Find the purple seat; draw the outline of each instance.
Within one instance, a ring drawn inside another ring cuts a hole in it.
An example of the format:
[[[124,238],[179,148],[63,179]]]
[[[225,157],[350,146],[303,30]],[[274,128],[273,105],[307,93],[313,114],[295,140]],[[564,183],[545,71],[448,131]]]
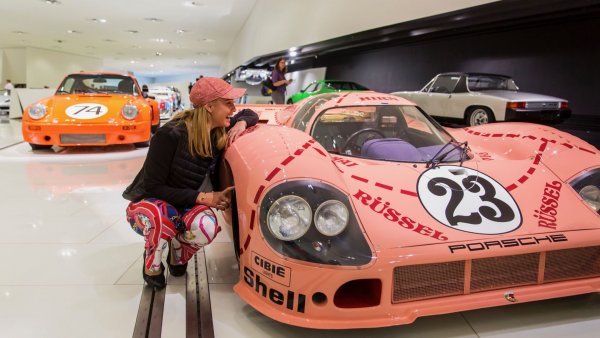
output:
[[[361,149],[361,157],[370,159],[385,160],[400,161],[411,162],[422,161],[422,155],[416,147],[409,143],[401,139],[395,138],[387,138],[385,139],[372,139],[365,142]]]

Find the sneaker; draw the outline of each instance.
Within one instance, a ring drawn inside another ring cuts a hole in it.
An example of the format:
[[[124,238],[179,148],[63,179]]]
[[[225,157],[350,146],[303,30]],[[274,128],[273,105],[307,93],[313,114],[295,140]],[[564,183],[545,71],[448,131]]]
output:
[[[146,256],[144,250],[143,259],[143,278],[146,283],[150,286],[157,289],[161,289],[165,287],[166,285],[166,280],[164,274],[164,272],[165,268],[161,261],[161,263],[160,268],[161,266],[161,271],[159,274],[155,275],[146,274],[145,265],[145,260]]]
[[[169,250],[167,260],[167,266],[168,264],[170,274],[175,277],[179,277],[185,275],[187,270],[187,263],[180,265],[178,265],[172,264],[171,256],[172,258],[171,242],[169,242]]]

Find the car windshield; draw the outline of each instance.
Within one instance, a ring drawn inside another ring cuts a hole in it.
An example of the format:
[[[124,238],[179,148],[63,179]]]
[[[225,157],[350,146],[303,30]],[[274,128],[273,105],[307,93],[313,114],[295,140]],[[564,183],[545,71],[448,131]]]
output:
[[[460,161],[464,154],[462,149],[453,143],[452,137],[438,124],[429,118],[417,107],[408,105],[404,106],[378,105],[380,106],[361,106],[337,107],[326,110],[318,116],[312,128],[312,135],[314,139],[324,146],[327,152],[369,159],[391,161],[421,163],[429,162],[443,149],[444,155],[441,162],[453,162]],[[447,145],[452,142],[452,146]]]
[[[484,75],[469,75],[467,83],[468,83],[468,89],[471,91],[499,90],[507,90],[514,91],[519,90],[515,83],[513,79],[504,76]]]
[[[138,95],[138,91],[135,84],[134,80],[130,77],[118,75],[98,74],[72,74],[63,80],[56,93],[57,95],[64,94],[93,94],[97,93],[102,94],[121,94]]]

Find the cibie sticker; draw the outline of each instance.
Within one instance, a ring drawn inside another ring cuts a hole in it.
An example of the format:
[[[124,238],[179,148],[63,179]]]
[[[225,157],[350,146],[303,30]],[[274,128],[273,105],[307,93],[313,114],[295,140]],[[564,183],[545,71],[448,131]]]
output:
[[[66,109],[66,113],[69,117],[77,119],[94,119],[100,117],[104,115],[108,112],[108,108],[104,105],[93,103],[81,103],[83,104],[78,104],[70,106]]]
[[[501,234],[510,232],[519,228],[522,222],[521,213],[515,201],[505,188],[487,175],[469,168],[454,166],[440,166],[426,171],[419,178],[417,185],[419,199],[426,210],[439,222],[451,228],[462,231],[479,234]]]

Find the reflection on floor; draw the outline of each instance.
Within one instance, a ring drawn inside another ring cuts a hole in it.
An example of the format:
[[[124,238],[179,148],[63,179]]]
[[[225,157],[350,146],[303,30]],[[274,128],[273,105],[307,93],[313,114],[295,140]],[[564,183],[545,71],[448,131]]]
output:
[[[0,184],[2,188],[0,254],[3,259],[3,267],[0,276],[0,337],[131,337],[138,309],[143,282],[141,276],[143,239],[131,230],[125,221],[124,212],[127,202],[121,198],[121,192],[141,167],[147,150],[130,147],[57,149],[33,153],[20,137],[20,123],[11,119],[9,124],[0,124]],[[216,242],[205,248],[214,325],[216,338],[245,337],[547,337],[595,337],[600,329],[600,296],[588,295],[431,317],[420,318],[411,325],[378,329],[329,331],[298,328],[276,322],[262,315],[240,300],[231,290],[240,277],[229,235],[224,230]],[[162,337],[185,337],[185,279],[170,277],[166,294]]]

